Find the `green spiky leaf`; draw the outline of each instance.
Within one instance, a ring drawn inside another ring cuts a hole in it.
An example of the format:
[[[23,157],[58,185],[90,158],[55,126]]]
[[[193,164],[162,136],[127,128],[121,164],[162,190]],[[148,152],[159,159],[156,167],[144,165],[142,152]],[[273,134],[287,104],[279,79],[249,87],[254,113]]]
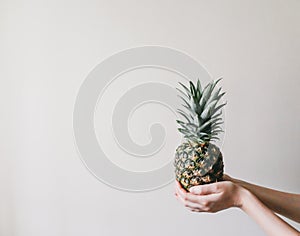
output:
[[[225,92],[221,92],[221,88],[216,89],[217,85],[222,78],[217,80],[209,83],[202,89],[200,79],[194,84],[191,80],[188,87],[181,83],[179,83],[183,90],[177,89],[179,93],[179,97],[183,102],[182,106],[185,108],[185,111],[178,109],[178,113],[186,120],[182,121],[177,119],[177,123],[181,126],[178,130],[182,133],[187,140],[201,142],[212,140],[217,140],[219,133],[223,132],[221,125],[224,123],[221,121],[222,109],[227,103],[219,104],[221,99],[225,94]]]

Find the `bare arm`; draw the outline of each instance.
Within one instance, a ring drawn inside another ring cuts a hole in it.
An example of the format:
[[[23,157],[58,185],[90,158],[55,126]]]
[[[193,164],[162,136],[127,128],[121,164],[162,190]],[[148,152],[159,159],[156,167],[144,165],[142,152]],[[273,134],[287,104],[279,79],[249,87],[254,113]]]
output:
[[[285,235],[294,236],[292,235],[298,236],[300,235],[298,231],[297,231],[284,221],[276,215],[260,201],[251,193],[247,190],[240,194],[242,195],[241,199],[242,199],[241,209],[259,224],[266,233],[271,236],[278,236]]]
[[[289,218],[299,223],[300,223],[300,194],[287,193],[259,186],[240,180],[232,178],[226,175],[224,179],[229,180],[247,189],[255,195],[265,205],[273,211],[284,216]]]

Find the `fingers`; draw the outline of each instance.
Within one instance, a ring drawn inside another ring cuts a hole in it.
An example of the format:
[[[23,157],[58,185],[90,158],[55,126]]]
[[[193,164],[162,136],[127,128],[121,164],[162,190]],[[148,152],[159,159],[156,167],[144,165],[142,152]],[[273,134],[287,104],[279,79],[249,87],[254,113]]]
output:
[[[198,204],[190,201],[185,198],[181,195],[177,193],[177,195],[176,196],[179,201],[187,208],[191,210],[199,210],[199,208]]]
[[[217,201],[218,203],[221,193],[205,195],[197,195],[189,193],[183,189],[179,183],[176,183],[175,190],[175,195],[178,200],[187,208],[191,211],[196,212],[215,212],[217,211],[214,206]]]
[[[176,180],[176,188],[175,190],[178,195],[180,195],[181,198],[185,201],[196,203],[198,203],[198,196],[190,193],[183,189],[181,185]]]
[[[183,188],[182,187],[180,183],[176,180],[175,183],[175,187],[182,190],[182,191],[186,192],[187,191]]]
[[[220,188],[222,184],[222,182],[218,182],[216,183],[209,184],[203,185],[195,186],[189,189],[191,190],[189,190],[192,194],[201,195],[205,195],[212,194],[220,192]]]
[[[208,212],[213,213],[218,211],[219,210],[217,206],[216,208],[216,202],[218,202],[220,197],[220,194],[202,195],[198,195],[198,203],[191,202],[182,198],[182,196],[177,193],[176,192],[176,197],[178,201],[179,201],[188,209],[193,212]]]
[[[198,199],[199,203],[198,203],[196,208],[192,208],[197,210],[200,212],[205,212],[214,213],[220,210],[218,204],[219,206],[218,202],[220,201],[220,193],[216,193],[218,194],[202,195],[198,195]]]

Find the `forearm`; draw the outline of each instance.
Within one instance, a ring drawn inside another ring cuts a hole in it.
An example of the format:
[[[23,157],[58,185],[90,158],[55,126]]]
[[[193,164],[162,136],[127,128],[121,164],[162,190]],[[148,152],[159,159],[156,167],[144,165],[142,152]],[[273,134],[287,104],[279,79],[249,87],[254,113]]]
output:
[[[268,208],[254,195],[246,189],[242,189],[240,193],[241,197],[241,204],[240,208],[247,214],[257,222],[269,236],[280,236],[284,235],[289,236],[300,236],[299,232],[289,225],[276,215]]]
[[[300,223],[300,195],[296,194],[286,193],[274,190],[259,186],[243,181],[237,179],[231,178],[231,181],[247,189],[251,192],[270,209],[275,212],[287,217],[299,223]]]

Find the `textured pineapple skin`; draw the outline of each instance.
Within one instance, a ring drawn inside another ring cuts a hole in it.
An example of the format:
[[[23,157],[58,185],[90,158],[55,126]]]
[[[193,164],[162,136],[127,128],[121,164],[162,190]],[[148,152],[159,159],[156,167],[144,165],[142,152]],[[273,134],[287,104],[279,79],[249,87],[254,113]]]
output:
[[[223,158],[219,148],[215,145],[211,143],[197,143],[185,142],[177,147],[175,155],[175,161],[174,161],[176,180],[181,183],[182,187],[188,191],[190,188],[194,186],[212,183],[222,181],[224,170]]]

